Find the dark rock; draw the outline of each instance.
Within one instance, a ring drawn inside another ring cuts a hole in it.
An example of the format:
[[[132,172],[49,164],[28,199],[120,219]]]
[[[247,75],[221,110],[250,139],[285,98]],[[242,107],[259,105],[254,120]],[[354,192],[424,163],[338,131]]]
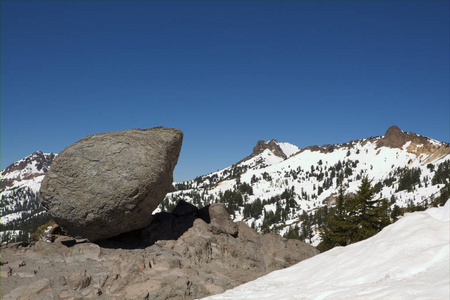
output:
[[[177,239],[179,237],[190,228],[192,227],[194,222],[194,221],[198,218],[192,215],[187,215],[189,216],[184,216],[176,218],[174,224],[174,233]]]
[[[209,209],[210,205],[208,205],[202,208],[197,211],[196,216],[200,218],[207,223],[210,223],[211,219],[210,221]]]
[[[407,142],[411,142],[417,144],[421,144],[425,146],[429,145],[428,138],[416,134],[411,132],[407,133],[398,128],[397,126],[393,125],[386,132],[383,138],[380,139],[377,144],[377,148],[383,147],[398,148],[402,148]]]
[[[384,136],[378,143],[378,147],[385,146],[393,148],[399,148],[405,144],[408,140],[409,139],[408,134],[399,129],[397,126],[393,125],[386,132]]]
[[[57,225],[52,226],[52,227],[49,232],[50,235],[64,235],[68,233],[65,233],[63,229],[60,227],[62,226],[60,226],[56,224]]]
[[[141,231],[141,235],[144,241],[145,241],[150,245],[159,240],[175,240],[177,237],[174,231],[174,223],[176,218],[173,214],[165,212],[160,212],[153,215],[152,221],[149,226],[148,226]]]
[[[53,220],[75,237],[87,238],[92,241],[100,240],[117,235],[121,233],[143,228],[150,224],[152,211],[159,205],[170,188],[173,180],[173,170],[177,162],[181,146],[183,135],[180,129],[157,127],[149,129],[136,129],[107,133],[100,133],[89,136],[73,144],[60,153],[53,162],[51,169],[47,172],[40,189],[39,198],[43,206],[47,209]]]
[[[185,233],[188,229],[192,227],[195,220],[198,219],[196,216],[190,215],[176,217],[172,213],[162,212],[154,215],[151,223],[148,227],[144,228],[141,232],[141,236],[142,240],[145,245],[153,245],[156,241],[167,240],[175,240]]]
[[[183,216],[194,215],[198,210],[199,209],[195,206],[183,200],[180,200],[177,204],[175,208],[172,210],[172,214],[173,214],[177,217]]]

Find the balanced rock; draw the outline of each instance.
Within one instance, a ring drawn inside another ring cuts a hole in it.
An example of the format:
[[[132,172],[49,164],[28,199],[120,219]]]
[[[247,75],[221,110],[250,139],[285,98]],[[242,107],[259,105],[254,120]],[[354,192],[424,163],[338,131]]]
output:
[[[184,134],[180,130],[173,128],[156,127],[148,129],[135,129],[106,133],[100,133],[88,136],[68,147],[58,155],[42,182],[38,198],[56,223],[57,223],[75,237],[88,238],[91,242],[115,236],[121,233],[143,228],[150,224],[152,211],[159,205],[170,188],[173,181],[173,171],[178,159]]]

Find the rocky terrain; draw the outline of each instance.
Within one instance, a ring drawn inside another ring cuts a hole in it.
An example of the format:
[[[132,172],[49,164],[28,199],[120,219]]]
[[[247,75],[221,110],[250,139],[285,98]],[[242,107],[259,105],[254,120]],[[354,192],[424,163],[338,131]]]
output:
[[[181,202],[172,213],[160,213],[155,215],[149,227],[111,239],[101,241],[97,244],[63,235],[45,233],[40,240],[29,245],[25,243],[8,244],[1,247],[1,299],[192,299],[220,293],[278,269],[287,267],[318,253],[315,248],[297,240],[289,240],[273,234],[259,235],[243,222],[232,222],[223,204],[215,204],[200,210]]]
[[[244,222],[233,222],[224,204],[216,203],[200,208],[181,200],[170,213],[160,212],[152,215],[153,211],[163,200],[172,183],[172,173],[178,159],[183,135],[178,129],[157,127],[91,135],[67,147],[57,158],[43,180],[39,194],[39,200],[56,223],[33,237],[38,240],[30,244],[23,242],[1,245],[1,298],[7,299],[191,299],[219,293],[277,269],[284,268],[319,253],[315,248],[298,240],[289,240],[270,234],[260,236]]]

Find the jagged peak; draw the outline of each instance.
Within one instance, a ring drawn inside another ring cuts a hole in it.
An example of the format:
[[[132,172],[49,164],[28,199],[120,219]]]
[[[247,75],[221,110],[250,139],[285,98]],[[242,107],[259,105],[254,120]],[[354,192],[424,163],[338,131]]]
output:
[[[408,151],[411,151],[412,147],[411,146],[423,145],[424,146],[433,148],[438,147],[442,145],[442,143],[433,140],[427,137],[411,132],[405,132],[395,125],[389,127],[385,134],[382,138],[378,140],[377,144],[377,148],[383,147],[396,148],[402,148],[406,143],[410,142],[408,147]]]
[[[20,160],[13,163],[3,170],[1,172],[2,180],[2,187],[4,186],[3,181],[11,179],[10,176],[17,177],[17,172],[34,173],[38,173],[42,174],[46,172],[49,168],[53,160],[57,155],[53,153],[44,153],[41,151],[37,151]]]
[[[267,141],[259,140],[253,149],[252,154],[246,157],[237,163],[238,164],[245,162],[260,155],[266,151],[270,151],[274,155],[284,160],[292,156],[297,153],[302,149],[292,144],[284,142],[278,142],[275,138]]]
[[[280,146],[280,144],[275,140],[273,139],[269,141],[261,141],[263,140],[258,141],[256,145],[253,150],[253,152],[250,156],[255,156],[261,153],[265,150],[268,149],[275,155],[284,159],[288,157],[287,156],[283,151]]]
[[[398,126],[394,125],[392,125],[392,126],[388,128],[385,134],[385,137],[393,135],[405,134],[405,132],[401,130]]]

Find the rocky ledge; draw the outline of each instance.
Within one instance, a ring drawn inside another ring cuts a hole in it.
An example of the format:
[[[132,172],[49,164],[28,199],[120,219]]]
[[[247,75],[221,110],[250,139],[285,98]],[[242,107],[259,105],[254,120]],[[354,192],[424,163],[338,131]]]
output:
[[[110,239],[94,243],[59,234],[55,228],[39,241],[29,245],[22,243],[4,245],[1,249],[1,299],[193,299],[219,293],[264,275],[274,270],[284,268],[319,253],[315,248],[297,240],[288,240],[272,234],[259,235],[243,222],[232,222],[223,204],[216,204],[200,209],[182,201],[171,213],[158,213],[153,215],[152,222],[148,227]]]

